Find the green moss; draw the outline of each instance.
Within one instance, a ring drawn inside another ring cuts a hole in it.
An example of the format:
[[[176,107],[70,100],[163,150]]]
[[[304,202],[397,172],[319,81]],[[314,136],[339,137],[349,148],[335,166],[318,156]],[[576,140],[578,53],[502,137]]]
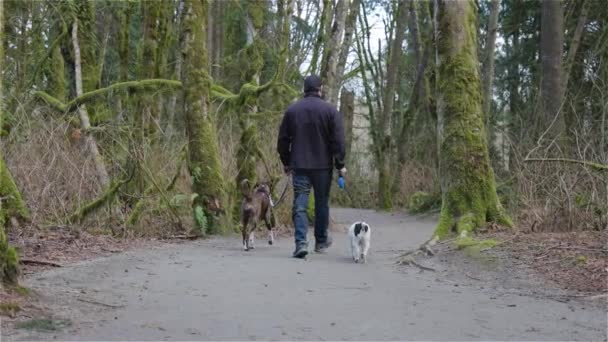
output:
[[[22,296],[28,296],[31,294],[31,290],[28,288],[24,286],[21,286],[18,285],[11,287],[11,289],[18,294]]]
[[[67,82],[65,78],[65,64],[61,50],[59,45],[55,45],[52,50],[49,68],[49,77],[48,92],[61,103],[65,103],[67,96]]]
[[[457,239],[455,243],[458,249],[475,248],[473,249],[481,250],[487,248],[491,248],[497,245],[497,241],[493,239],[478,240],[474,238],[470,237],[463,237]]]
[[[392,178],[387,164],[382,167],[380,167],[379,172],[378,183],[379,209],[384,210],[388,210],[392,209],[393,205],[393,185]],[[385,157],[381,157],[379,160],[379,165],[382,165],[386,163],[384,160]]]
[[[76,0],[76,17],[79,23],[78,27],[81,56],[82,71],[83,91],[88,92],[97,89],[100,81],[99,64],[97,53],[98,49],[97,45],[97,40],[95,36],[96,29],[95,28],[95,2],[84,0]]]
[[[4,224],[0,224],[0,282],[6,285],[16,285],[19,272],[18,265],[19,264],[17,254],[15,249],[8,244],[8,240],[5,232],[3,228]]]
[[[430,193],[419,191],[417,191],[409,198],[407,206],[408,210],[412,213],[421,213],[429,211],[441,207],[441,197],[439,193]]]
[[[577,255],[575,259],[576,263],[580,265],[585,264],[587,263],[588,259],[586,256],[582,255]]]
[[[440,149],[440,172],[443,192],[440,222],[436,230],[436,235],[442,237],[455,230],[463,236],[490,221],[508,226],[513,225],[498,200],[494,175],[490,162],[481,110],[481,91],[478,71],[476,45],[476,14],[473,1],[460,2],[443,2],[440,9],[440,30],[444,33],[438,43],[440,59],[439,76],[439,100],[442,110]],[[464,16],[460,13],[464,6]]]
[[[88,215],[100,208],[105,204],[109,202],[116,194],[122,185],[124,185],[128,180],[123,181],[116,181],[101,195],[96,198],[96,199],[84,204],[73,213],[68,219],[69,222],[80,222]]]
[[[257,180],[256,170],[258,157],[258,150],[257,127],[253,124],[250,123],[242,132],[237,152],[237,167],[238,171],[237,176],[237,186],[242,180],[246,179],[249,180],[251,184],[255,184]],[[242,121],[248,120],[242,117]]]
[[[0,216],[2,216],[2,222],[7,222],[8,217],[15,217],[23,219],[29,219],[30,214],[11,174],[5,163],[3,158],[0,158],[0,197],[2,197],[2,209],[0,212]]]
[[[0,303],[0,315],[8,316],[10,317],[14,317],[20,310],[21,312],[21,308],[18,303],[11,302],[7,302],[5,303]]]
[[[188,15],[184,23],[184,29],[187,37],[184,64],[185,111],[187,124],[188,146],[188,166],[192,179],[192,190],[196,195],[192,203],[193,215],[199,230],[210,232],[217,232],[223,230],[215,224],[217,223],[215,218],[220,208],[216,208],[225,198],[225,186],[220,163],[217,133],[211,118],[208,113],[211,82],[208,72],[206,43],[207,37],[207,2],[191,1],[186,3],[189,8]],[[206,220],[200,219],[200,212],[202,208]]]
[[[71,322],[66,320],[56,320],[48,318],[35,318],[23,322],[19,322],[15,324],[16,329],[20,329],[33,330],[41,332],[49,332],[61,330],[63,328],[71,325]]]
[[[143,79],[145,80],[120,82],[116,83],[104,88],[100,88],[86,93],[72,100],[65,104],[46,92],[40,91],[35,92],[34,95],[45,102],[56,110],[62,112],[75,110],[79,105],[91,103],[97,100],[104,99],[110,92],[127,90],[132,91],[153,91],[166,90],[168,91],[182,88],[182,84],[181,81],[161,79]]]

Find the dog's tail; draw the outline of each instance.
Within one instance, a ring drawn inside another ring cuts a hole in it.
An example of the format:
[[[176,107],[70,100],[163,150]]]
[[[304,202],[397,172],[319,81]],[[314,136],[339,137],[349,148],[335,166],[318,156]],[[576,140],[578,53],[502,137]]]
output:
[[[251,196],[251,194],[250,183],[248,179],[243,179],[240,184],[241,191],[243,196],[246,198],[250,198]]]

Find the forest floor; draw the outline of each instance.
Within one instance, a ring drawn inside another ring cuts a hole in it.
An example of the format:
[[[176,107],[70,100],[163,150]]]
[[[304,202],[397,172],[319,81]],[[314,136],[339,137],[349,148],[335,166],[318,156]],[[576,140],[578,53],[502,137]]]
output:
[[[493,238],[501,244],[488,250],[457,249],[452,243],[438,244],[435,257],[417,259],[418,263],[435,271],[395,264],[404,250],[415,248],[431,236],[436,218],[382,213],[367,210],[333,209],[332,214],[337,224],[332,247],[327,254],[310,254],[306,261],[290,258],[294,242],[288,237],[281,238],[271,247],[259,240],[255,251],[243,252],[237,237],[221,237],[205,240],[165,243],[154,241],[124,242],[80,234],[72,243],[82,248],[46,247],[28,242],[29,248],[37,248],[40,253],[24,252],[24,257],[56,262],[64,267],[47,266],[45,271],[27,268],[22,284],[31,291],[22,310],[2,319],[0,340],[256,340],[539,340],[607,340],[605,282],[605,233],[575,240],[567,235],[515,235],[497,231],[485,232],[481,238]],[[354,264],[350,258],[348,243],[344,231],[347,223],[364,218],[372,227],[372,242],[368,264]],[[82,249],[83,245],[92,253],[72,257],[62,251]],[[569,271],[554,279],[548,274],[553,266]],[[12,300],[4,295],[2,303]]]

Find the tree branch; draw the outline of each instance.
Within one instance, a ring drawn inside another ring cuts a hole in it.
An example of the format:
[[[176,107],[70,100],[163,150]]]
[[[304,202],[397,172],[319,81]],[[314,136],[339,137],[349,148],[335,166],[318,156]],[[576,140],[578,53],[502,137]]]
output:
[[[608,165],[591,162],[582,160],[578,160],[566,158],[526,158],[523,162],[562,162],[579,164],[590,167],[599,171],[608,171]]]

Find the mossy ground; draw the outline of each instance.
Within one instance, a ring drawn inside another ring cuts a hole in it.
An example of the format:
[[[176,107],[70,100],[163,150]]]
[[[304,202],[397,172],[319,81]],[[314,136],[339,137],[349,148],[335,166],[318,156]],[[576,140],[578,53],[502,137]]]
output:
[[[6,316],[13,317],[20,311],[21,311],[21,308],[19,304],[14,302],[7,302],[5,303],[0,303],[0,316],[2,315]]]
[[[33,330],[41,332],[48,332],[57,331],[71,325],[71,322],[67,320],[57,320],[50,318],[35,318],[22,322],[16,323],[15,328],[20,329]]]

